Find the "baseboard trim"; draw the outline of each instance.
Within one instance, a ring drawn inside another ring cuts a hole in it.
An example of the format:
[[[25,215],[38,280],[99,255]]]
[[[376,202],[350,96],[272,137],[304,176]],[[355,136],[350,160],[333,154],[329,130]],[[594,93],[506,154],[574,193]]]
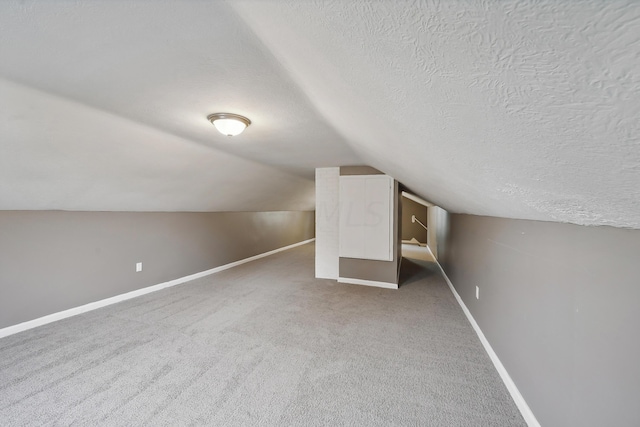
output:
[[[450,289],[479,338],[482,344],[493,363],[500,376],[508,390],[511,396],[529,427],[540,427],[540,424],[533,413],[505,368],[472,315],[458,293],[442,267],[435,257],[433,257]],[[431,249],[427,247],[432,256],[433,256]]]
[[[125,293],[48,315],[35,319],[0,329],[0,338],[15,334],[30,329],[60,320],[87,312],[133,298],[157,291],[203,277],[247,263],[262,258],[306,244],[316,240],[313,238],[304,241],[273,250],[247,258],[200,272],[169,281]]]
[[[361,285],[391,289],[398,289],[398,284],[389,282],[385,282],[366,280],[351,278],[338,277],[337,281],[340,283],[352,284]]]

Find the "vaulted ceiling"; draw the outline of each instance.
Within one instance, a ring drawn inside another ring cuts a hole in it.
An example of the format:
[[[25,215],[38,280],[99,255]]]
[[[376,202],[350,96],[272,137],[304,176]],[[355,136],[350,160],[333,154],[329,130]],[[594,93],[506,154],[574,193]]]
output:
[[[32,209],[170,211],[285,210],[314,208],[313,170],[319,167],[367,163],[398,179],[418,195],[453,212],[584,224],[640,228],[640,63],[640,1],[502,1],[302,1],[286,0],[210,1],[15,1],[0,2],[0,209]],[[218,134],[205,117],[212,112],[235,112],[249,117],[253,123],[241,136],[230,138]]]

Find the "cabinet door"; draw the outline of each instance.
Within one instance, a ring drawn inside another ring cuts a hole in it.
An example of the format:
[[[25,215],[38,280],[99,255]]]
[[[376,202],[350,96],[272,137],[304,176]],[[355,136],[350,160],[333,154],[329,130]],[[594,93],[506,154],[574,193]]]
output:
[[[393,209],[393,179],[385,175],[340,176],[339,202],[340,216],[339,239],[339,253],[340,257],[389,261],[393,261],[393,237],[392,233]]]

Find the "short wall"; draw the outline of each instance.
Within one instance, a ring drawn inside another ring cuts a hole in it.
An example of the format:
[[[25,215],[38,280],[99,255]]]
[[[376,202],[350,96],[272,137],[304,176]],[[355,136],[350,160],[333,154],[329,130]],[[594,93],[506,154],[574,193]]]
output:
[[[638,333],[640,322],[640,231],[607,227],[589,227],[556,223],[506,219],[452,214],[450,218],[449,235],[441,238],[439,245],[444,241],[446,248],[440,259],[449,278],[541,425],[546,426],[637,426],[640,419],[640,341]],[[477,285],[480,298],[475,299]]]
[[[314,237],[314,212],[239,212],[193,213],[95,212],[37,211],[0,211],[0,328],[6,327],[89,303],[200,272],[309,239]],[[135,273],[136,262],[143,262],[143,272]]]

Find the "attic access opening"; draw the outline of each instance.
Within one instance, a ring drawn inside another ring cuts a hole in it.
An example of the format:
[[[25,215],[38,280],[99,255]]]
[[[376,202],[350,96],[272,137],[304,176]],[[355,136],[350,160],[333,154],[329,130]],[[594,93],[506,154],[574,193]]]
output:
[[[428,217],[428,207],[435,206],[419,197],[402,190],[401,196],[402,210],[402,243],[416,245],[423,247],[427,246],[428,240],[428,233],[427,229]]]

